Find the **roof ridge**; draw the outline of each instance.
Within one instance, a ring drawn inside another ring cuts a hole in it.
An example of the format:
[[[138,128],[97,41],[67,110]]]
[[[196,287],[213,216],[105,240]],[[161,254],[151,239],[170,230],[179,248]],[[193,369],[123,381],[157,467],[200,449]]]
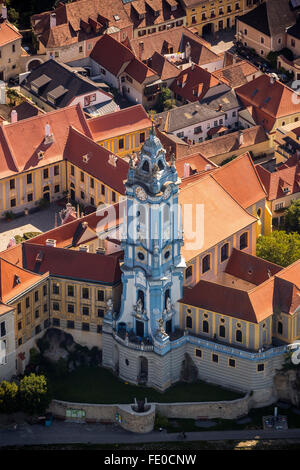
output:
[[[14,155],[8,139],[6,133],[4,129],[5,126],[1,126],[0,124],[0,135],[1,137],[1,132],[4,139],[5,143],[6,144],[12,160],[14,165],[17,172],[20,172],[20,169],[17,163],[16,159]]]

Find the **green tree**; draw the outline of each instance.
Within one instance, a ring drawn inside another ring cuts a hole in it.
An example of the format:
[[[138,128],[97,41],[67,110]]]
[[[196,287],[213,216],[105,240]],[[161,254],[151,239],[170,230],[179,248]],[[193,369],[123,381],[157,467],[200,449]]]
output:
[[[170,109],[175,106],[175,101],[172,97],[171,90],[167,87],[163,87],[160,93],[155,106],[155,110],[159,113],[164,111]]]
[[[22,410],[27,412],[30,414],[37,414],[44,413],[49,405],[51,400],[50,394],[48,390],[47,379],[42,375],[38,375],[31,373],[30,375],[26,376],[21,380],[19,388],[19,394]]]
[[[300,235],[297,233],[287,233],[284,231],[274,231],[273,233],[267,236],[262,236],[258,238],[257,245],[257,256],[279,265],[285,267],[291,264],[300,258]]]
[[[298,232],[300,235],[300,199],[293,201],[289,207],[285,212],[285,230],[289,232]]]
[[[11,383],[4,380],[0,384],[0,412],[5,413],[12,413],[18,410],[18,385],[13,382]]]

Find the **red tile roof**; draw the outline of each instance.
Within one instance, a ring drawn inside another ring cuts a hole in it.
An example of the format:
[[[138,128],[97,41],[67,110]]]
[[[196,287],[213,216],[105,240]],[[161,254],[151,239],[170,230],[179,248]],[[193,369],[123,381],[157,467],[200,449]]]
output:
[[[97,117],[90,119],[87,122],[93,139],[98,142],[129,133],[149,128],[152,126],[152,122],[142,105],[138,104],[121,110],[120,111]]]
[[[104,35],[96,43],[90,55],[91,58],[100,65],[115,76],[118,76],[121,71],[129,74],[133,78],[140,83],[142,83],[149,77],[156,76],[155,72],[137,58],[135,56],[132,51],[123,44],[119,42],[110,35]]]
[[[197,65],[193,65],[188,68],[181,71],[177,78],[170,87],[172,91],[176,94],[180,96],[185,100],[192,102],[197,101],[202,99],[210,88],[214,87],[220,84],[220,81],[209,72],[202,68]]]
[[[125,160],[115,155],[86,136],[72,127],[70,127],[69,133],[64,151],[64,158],[78,167],[85,171],[92,176],[102,181],[115,191],[121,194],[125,194],[125,188],[123,182],[127,177],[129,166]],[[87,156],[88,160],[87,162],[83,162],[83,156]]]
[[[69,131],[69,127],[72,126],[88,136],[91,136],[86,120],[80,105],[75,105],[48,113],[37,116],[0,127],[0,175],[2,178],[13,174],[19,172],[25,171],[53,163],[62,160],[63,153]],[[45,127],[48,122],[54,138],[53,143],[47,144],[44,142],[45,134]],[[42,160],[38,158],[38,152],[44,152]]]
[[[259,69],[249,62],[245,60],[229,65],[219,70],[213,72],[214,76],[225,83],[232,88],[235,88],[248,83],[248,77],[257,73]]]
[[[294,102],[293,97],[294,91],[279,81],[273,79],[269,76],[264,74],[240,87],[235,90],[237,94],[245,106],[253,106],[256,113],[256,123],[264,125],[264,129],[271,130],[277,118],[284,117],[296,113],[300,113],[300,103]]]
[[[300,161],[295,164],[296,165],[284,167],[274,172],[270,172],[260,165],[256,166],[257,171],[264,186],[267,193],[267,197],[270,201],[274,200],[300,192]]]
[[[53,275],[60,276],[65,278],[80,279],[88,281],[96,281],[104,283],[113,284],[120,282],[121,274],[119,263],[120,256],[106,255],[77,251],[54,247],[44,246],[28,243],[24,243],[24,256],[26,265],[32,272],[42,274],[48,272]],[[36,261],[38,256],[43,261]]]
[[[225,165],[217,169],[213,172],[212,176],[245,210],[259,201],[266,198],[266,193],[252,160],[248,152],[244,153],[246,154],[241,155]]]
[[[18,31],[12,24],[7,21],[0,21],[0,47],[10,43],[19,39],[21,40],[22,36]]]

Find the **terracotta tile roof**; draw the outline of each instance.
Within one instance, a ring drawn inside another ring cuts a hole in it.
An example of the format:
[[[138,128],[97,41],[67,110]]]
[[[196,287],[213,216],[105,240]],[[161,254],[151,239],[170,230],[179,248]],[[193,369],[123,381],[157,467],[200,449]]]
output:
[[[255,223],[257,219],[248,214],[222,187],[211,175],[201,177],[196,181],[182,187],[179,196],[179,202],[182,206],[183,210],[183,226],[186,239],[184,247],[182,249],[182,254],[187,262],[198,254],[205,251],[241,230]],[[196,212],[198,205],[203,205],[204,213],[204,221],[200,225],[204,227],[203,240],[200,236],[199,247],[196,242],[187,239],[192,238],[191,231],[196,231],[196,226],[190,226],[191,214],[187,212],[184,217],[184,210],[192,210],[193,219],[196,220]]]
[[[270,172],[264,168],[260,165],[256,166],[257,171],[266,190],[267,194],[267,199],[271,201],[293,194],[300,192],[300,162],[297,162],[295,165],[280,169],[274,172]]]
[[[226,266],[225,272],[245,281],[249,282],[256,285],[260,285],[271,277],[283,270],[282,267],[255,256],[236,249],[234,248]]]
[[[152,34],[148,36],[130,39],[129,43],[130,47],[136,56],[142,61],[146,60],[156,52],[157,52],[163,55],[176,52],[184,52],[187,42],[189,42],[191,47],[191,58],[193,62],[199,65],[202,65],[219,60],[219,56],[212,51],[207,47],[207,43],[203,39],[189,31],[186,27],[183,26]]]
[[[55,10],[32,16],[31,18],[34,34],[37,35],[45,47],[60,47],[97,36],[112,27],[121,30],[127,28],[132,28],[131,22],[124,8],[121,0],[82,0],[66,4],[60,3]],[[56,26],[50,29],[50,14],[56,13]]]
[[[115,39],[111,36],[106,34],[99,39],[91,52],[90,57],[96,62],[114,75],[117,76],[124,71],[140,83],[144,82],[146,78],[157,75],[154,71],[138,59],[129,48]]]
[[[80,105],[75,105],[45,114],[38,115],[38,116],[0,127],[0,176],[3,177],[34,168],[39,167],[62,160],[64,149],[68,135],[70,125],[87,135],[91,137],[91,134],[87,125],[86,120]],[[48,122],[54,138],[53,143],[47,144],[44,142],[45,134],[45,127]],[[44,152],[42,160],[38,158],[38,152]]]
[[[300,113],[300,103],[293,103],[293,97],[294,91],[279,81],[275,80],[272,80],[270,76],[264,74],[246,84],[239,87],[235,90],[237,94],[245,106],[253,106],[257,114],[257,118],[261,120],[269,118],[271,122],[264,127],[269,130],[273,127],[272,124],[276,118],[287,116],[296,113]]]
[[[273,312],[273,300],[274,280],[270,279],[261,285],[248,292],[219,284],[203,280],[199,281],[194,287],[190,288],[187,287],[183,289],[183,298],[178,302],[225,315],[252,323],[259,323],[269,317]]]
[[[124,70],[125,64],[129,64],[135,57],[133,53],[125,46],[113,38],[109,35],[103,35],[96,43],[94,47],[91,52],[90,56],[92,59],[114,75],[117,76],[122,68]]]
[[[179,2],[176,2],[177,7],[176,10],[172,11],[169,2],[162,0],[133,0],[133,1],[125,3],[125,9],[135,28],[149,27],[171,20],[182,18],[185,16],[185,13]],[[154,11],[160,12],[155,16]],[[143,18],[140,17],[141,14],[145,14]]]
[[[300,259],[294,263],[276,274],[275,279],[275,301],[277,305],[279,305],[281,311],[287,313],[294,314],[296,310],[300,305]]]
[[[5,314],[9,312],[14,310],[14,307],[13,306],[9,306],[4,304],[0,304],[0,316]]]
[[[267,141],[268,139],[264,130],[261,126],[255,126],[241,131],[243,138],[242,142],[239,141],[239,132],[230,133],[204,142],[191,145],[184,144],[184,145],[177,144],[175,150],[178,158],[182,158],[184,156],[193,154],[198,152],[206,158],[210,158],[237,150],[249,147]],[[165,140],[166,146],[167,146],[166,138]]]
[[[187,166],[185,171],[189,172],[189,176],[200,173],[200,172],[204,172],[208,171],[208,166],[210,170],[217,168],[217,166],[204,157],[198,153],[198,154],[187,156],[176,161],[175,165],[177,170],[178,175],[180,178],[184,178],[185,165],[189,165],[189,170]]]
[[[181,71],[177,78],[170,87],[173,92],[174,93],[180,96],[185,100],[192,102],[201,100],[204,97],[208,90],[220,84],[220,81],[209,72],[196,65],[192,65],[192,66],[188,68]]]
[[[98,142],[115,137],[120,136],[124,134],[146,129],[152,127],[152,122],[148,116],[142,105],[138,104],[139,105],[132,106],[103,116],[92,118],[87,121],[93,140]]]
[[[24,263],[32,272],[42,274],[48,272],[53,275],[60,276],[65,278],[80,279],[88,281],[94,281],[111,284],[120,282],[121,274],[119,263],[119,256],[108,256],[100,254],[91,253],[54,247],[44,246],[28,243],[24,243]],[[42,261],[37,261],[38,254]]]
[[[245,210],[259,201],[266,198],[266,193],[252,160],[248,152],[244,153],[246,154],[241,155],[225,165],[215,170],[212,176]]]
[[[129,166],[125,160],[115,155],[72,127],[71,126],[64,151],[64,158],[78,167],[85,171],[92,176],[102,181],[115,191],[121,194],[125,194],[125,188],[123,182],[127,177]],[[88,161],[84,162],[82,157],[87,155]]]
[[[178,76],[180,72],[181,71],[166,58],[157,52],[154,52],[154,53],[148,62],[148,63],[151,67],[158,75],[161,79],[162,80],[166,80],[174,78]]]
[[[82,235],[87,228],[91,229],[96,234],[94,238],[97,238],[97,232],[100,232],[107,228],[108,229],[115,227],[121,223],[123,215],[123,207],[124,202],[122,202],[111,206],[110,211],[116,216],[111,218],[108,217],[108,211],[105,207],[96,211],[88,215],[62,225],[49,231],[30,239],[30,244],[42,245],[46,245],[47,238],[48,239],[56,240],[56,247],[61,248],[72,247],[74,242],[78,241],[78,234]]]
[[[3,259],[0,259],[0,299],[4,304],[8,301],[31,287],[41,280],[47,277],[48,273],[46,273],[42,276],[31,272],[25,269],[19,267]]]
[[[232,88],[235,88],[247,83],[248,82],[247,77],[255,75],[258,71],[257,67],[256,67],[249,62],[245,60],[244,61],[238,62],[213,72],[214,76],[225,83]]]
[[[18,31],[12,24],[7,21],[1,21],[0,19],[0,47],[22,38],[22,36]]]

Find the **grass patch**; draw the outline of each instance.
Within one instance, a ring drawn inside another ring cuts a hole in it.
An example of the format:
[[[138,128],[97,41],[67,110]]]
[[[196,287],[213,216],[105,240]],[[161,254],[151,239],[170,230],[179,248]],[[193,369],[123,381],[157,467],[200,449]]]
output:
[[[49,372],[47,376],[52,392],[52,396],[56,399],[67,401],[83,403],[106,404],[112,404],[116,403],[123,404],[133,403],[135,397],[137,400],[147,398],[148,402],[159,402],[163,403],[182,402],[225,401],[241,398],[243,395],[237,393],[220,387],[202,382],[198,382],[193,384],[179,383],[171,387],[163,393],[161,393],[151,388],[138,386],[127,384],[116,377],[107,369],[96,367],[80,367],[72,372],[58,378]]]

